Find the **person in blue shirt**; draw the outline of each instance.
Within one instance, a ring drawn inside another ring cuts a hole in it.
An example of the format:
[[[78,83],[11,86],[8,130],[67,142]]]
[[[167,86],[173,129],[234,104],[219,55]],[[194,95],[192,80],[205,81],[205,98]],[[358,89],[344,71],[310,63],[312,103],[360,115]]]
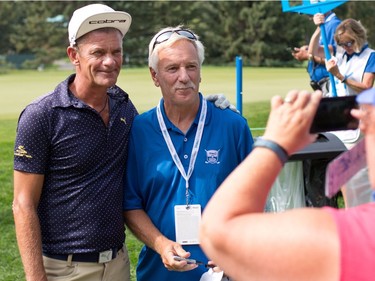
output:
[[[338,46],[342,47],[345,51],[342,53],[336,53],[334,57],[327,61],[326,68],[335,78],[335,83],[338,96],[356,95],[365,90],[373,87],[375,76],[375,51],[369,47],[367,39],[367,31],[359,21],[352,19],[346,19],[337,27],[334,38]],[[327,20],[321,13],[314,16],[314,22],[318,27],[319,32],[317,34],[319,36],[320,32],[319,26]],[[318,52],[316,47],[317,43],[317,36],[312,39],[313,46],[315,44],[314,52]]]
[[[329,74],[325,66],[325,56],[323,46],[323,41],[320,35],[320,30],[318,27],[312,37],[319,31],[319,53],[313,54],[308,45],[303,46],[299,48],[294,48],[292,54],[296,59],[300,61],[304,61],[308,60],[307,71],[310,77],[310,84],[313,90],[320,90],[323,92],[323,96],[327,96],[329,91]],[[326,37],[327,43],[331,53],[335,53],[337,48],[336,43],[334,39],[334,34],[337,27],[341,21],[332,10],[324,14],[325,18],[325,25]]]
[[[162,29],[154,36],[149,45],[149,70],[155,86],[161,88],[162,98],[156,107],[136,117],[131,128],[124,192],[124,214],[126,225],[145,245],[141,251],[137,267],[137,281],[160,280],[198,281],[207,270],[206,266],[179,261],[174,257],[190,258],[200,261],[204,264],[211,263],[200,248],[198,236],[201,213],[217,188],[229,174],[251,151],[253,139],[245,118],[229,109],[222,110],[207,102],[199,91],[201,79],[201,68],[204,58],[204,48],[197,35],[191,30],[179,26]]]
[[[375,80],[375,51],[369,47],[367,40],[367,32],[360,22],[353,19],[345,19],[337,28],[334,37],[336,43],[344,49],[344,53],[336,53],[326,64],[327,69],[334,77],[336,91],[338,96],[358,95],[361,91],[372,88]],[[350,148],[351,144],[356,142],[360,138],[359,130],[334,133]],[[318,42],[319,31],[312,37],[311,44],[314,53],[318,52]],[[314,23],[319,27],[326,20],[323,14],[316,14],[314,17]]]

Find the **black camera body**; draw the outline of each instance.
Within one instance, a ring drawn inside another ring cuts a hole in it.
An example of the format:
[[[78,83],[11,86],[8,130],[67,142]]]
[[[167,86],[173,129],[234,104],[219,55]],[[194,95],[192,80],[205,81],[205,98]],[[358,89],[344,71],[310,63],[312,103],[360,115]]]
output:
[[[325,132],[332,131],[349,130],[358,129],[359,121],[351,115],[350,111],[354,108],[358,108],[358,104],[356,101],[356,96],[345,96],[341,97],[336,97],[322,98],[319,105],[309,132],[314,133]]]

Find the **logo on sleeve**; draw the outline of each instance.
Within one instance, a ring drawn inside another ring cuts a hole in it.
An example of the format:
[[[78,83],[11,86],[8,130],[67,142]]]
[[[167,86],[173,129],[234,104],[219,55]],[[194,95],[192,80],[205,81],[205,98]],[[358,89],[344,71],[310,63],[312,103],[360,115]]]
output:
[[[32,156],[28,154],[29,153],[25,150],[24,146],[18,146],[18,147],[15,151],[14,155],[17,156],[29,158],[32,158]]]
[[[220,164],[219,157],[219,151],[221,150],[205,150],[206,152],[206,159],[205,163],[208,164]]]

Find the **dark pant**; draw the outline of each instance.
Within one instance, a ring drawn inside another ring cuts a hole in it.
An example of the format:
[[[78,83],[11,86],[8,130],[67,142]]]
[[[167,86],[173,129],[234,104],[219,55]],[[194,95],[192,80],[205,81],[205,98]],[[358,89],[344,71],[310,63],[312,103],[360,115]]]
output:
[[[310,85],[314,91],[319,90],[323,92],[323,96],[328,96],[329,94],[329,81],[330,83],[329,77],[325,77],[318,81],[311,80],[310,83]]]

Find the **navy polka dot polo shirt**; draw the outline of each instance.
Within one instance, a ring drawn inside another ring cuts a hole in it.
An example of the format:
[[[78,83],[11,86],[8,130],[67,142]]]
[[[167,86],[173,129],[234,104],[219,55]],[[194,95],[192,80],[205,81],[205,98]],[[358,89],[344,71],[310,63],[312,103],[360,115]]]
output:
[[[42,234],[43,251],[52,254],[65,254],[89,252],[98,252],[120,246],[124,241],[124,225],[122,213],[123,177],[127,155],[127,148],[130,128],[134,118],[138,113],[125,92],[116,86],[109,89],[107,93],[110,99],[110,120],[107,127],[96,111],[72,95],[68,88],[68,84],[74,80],[75,74],[58,85],[54,91],[40,98],[26,107],[20,116],[15,145],[14,170],[45,175],[38,211]]]

